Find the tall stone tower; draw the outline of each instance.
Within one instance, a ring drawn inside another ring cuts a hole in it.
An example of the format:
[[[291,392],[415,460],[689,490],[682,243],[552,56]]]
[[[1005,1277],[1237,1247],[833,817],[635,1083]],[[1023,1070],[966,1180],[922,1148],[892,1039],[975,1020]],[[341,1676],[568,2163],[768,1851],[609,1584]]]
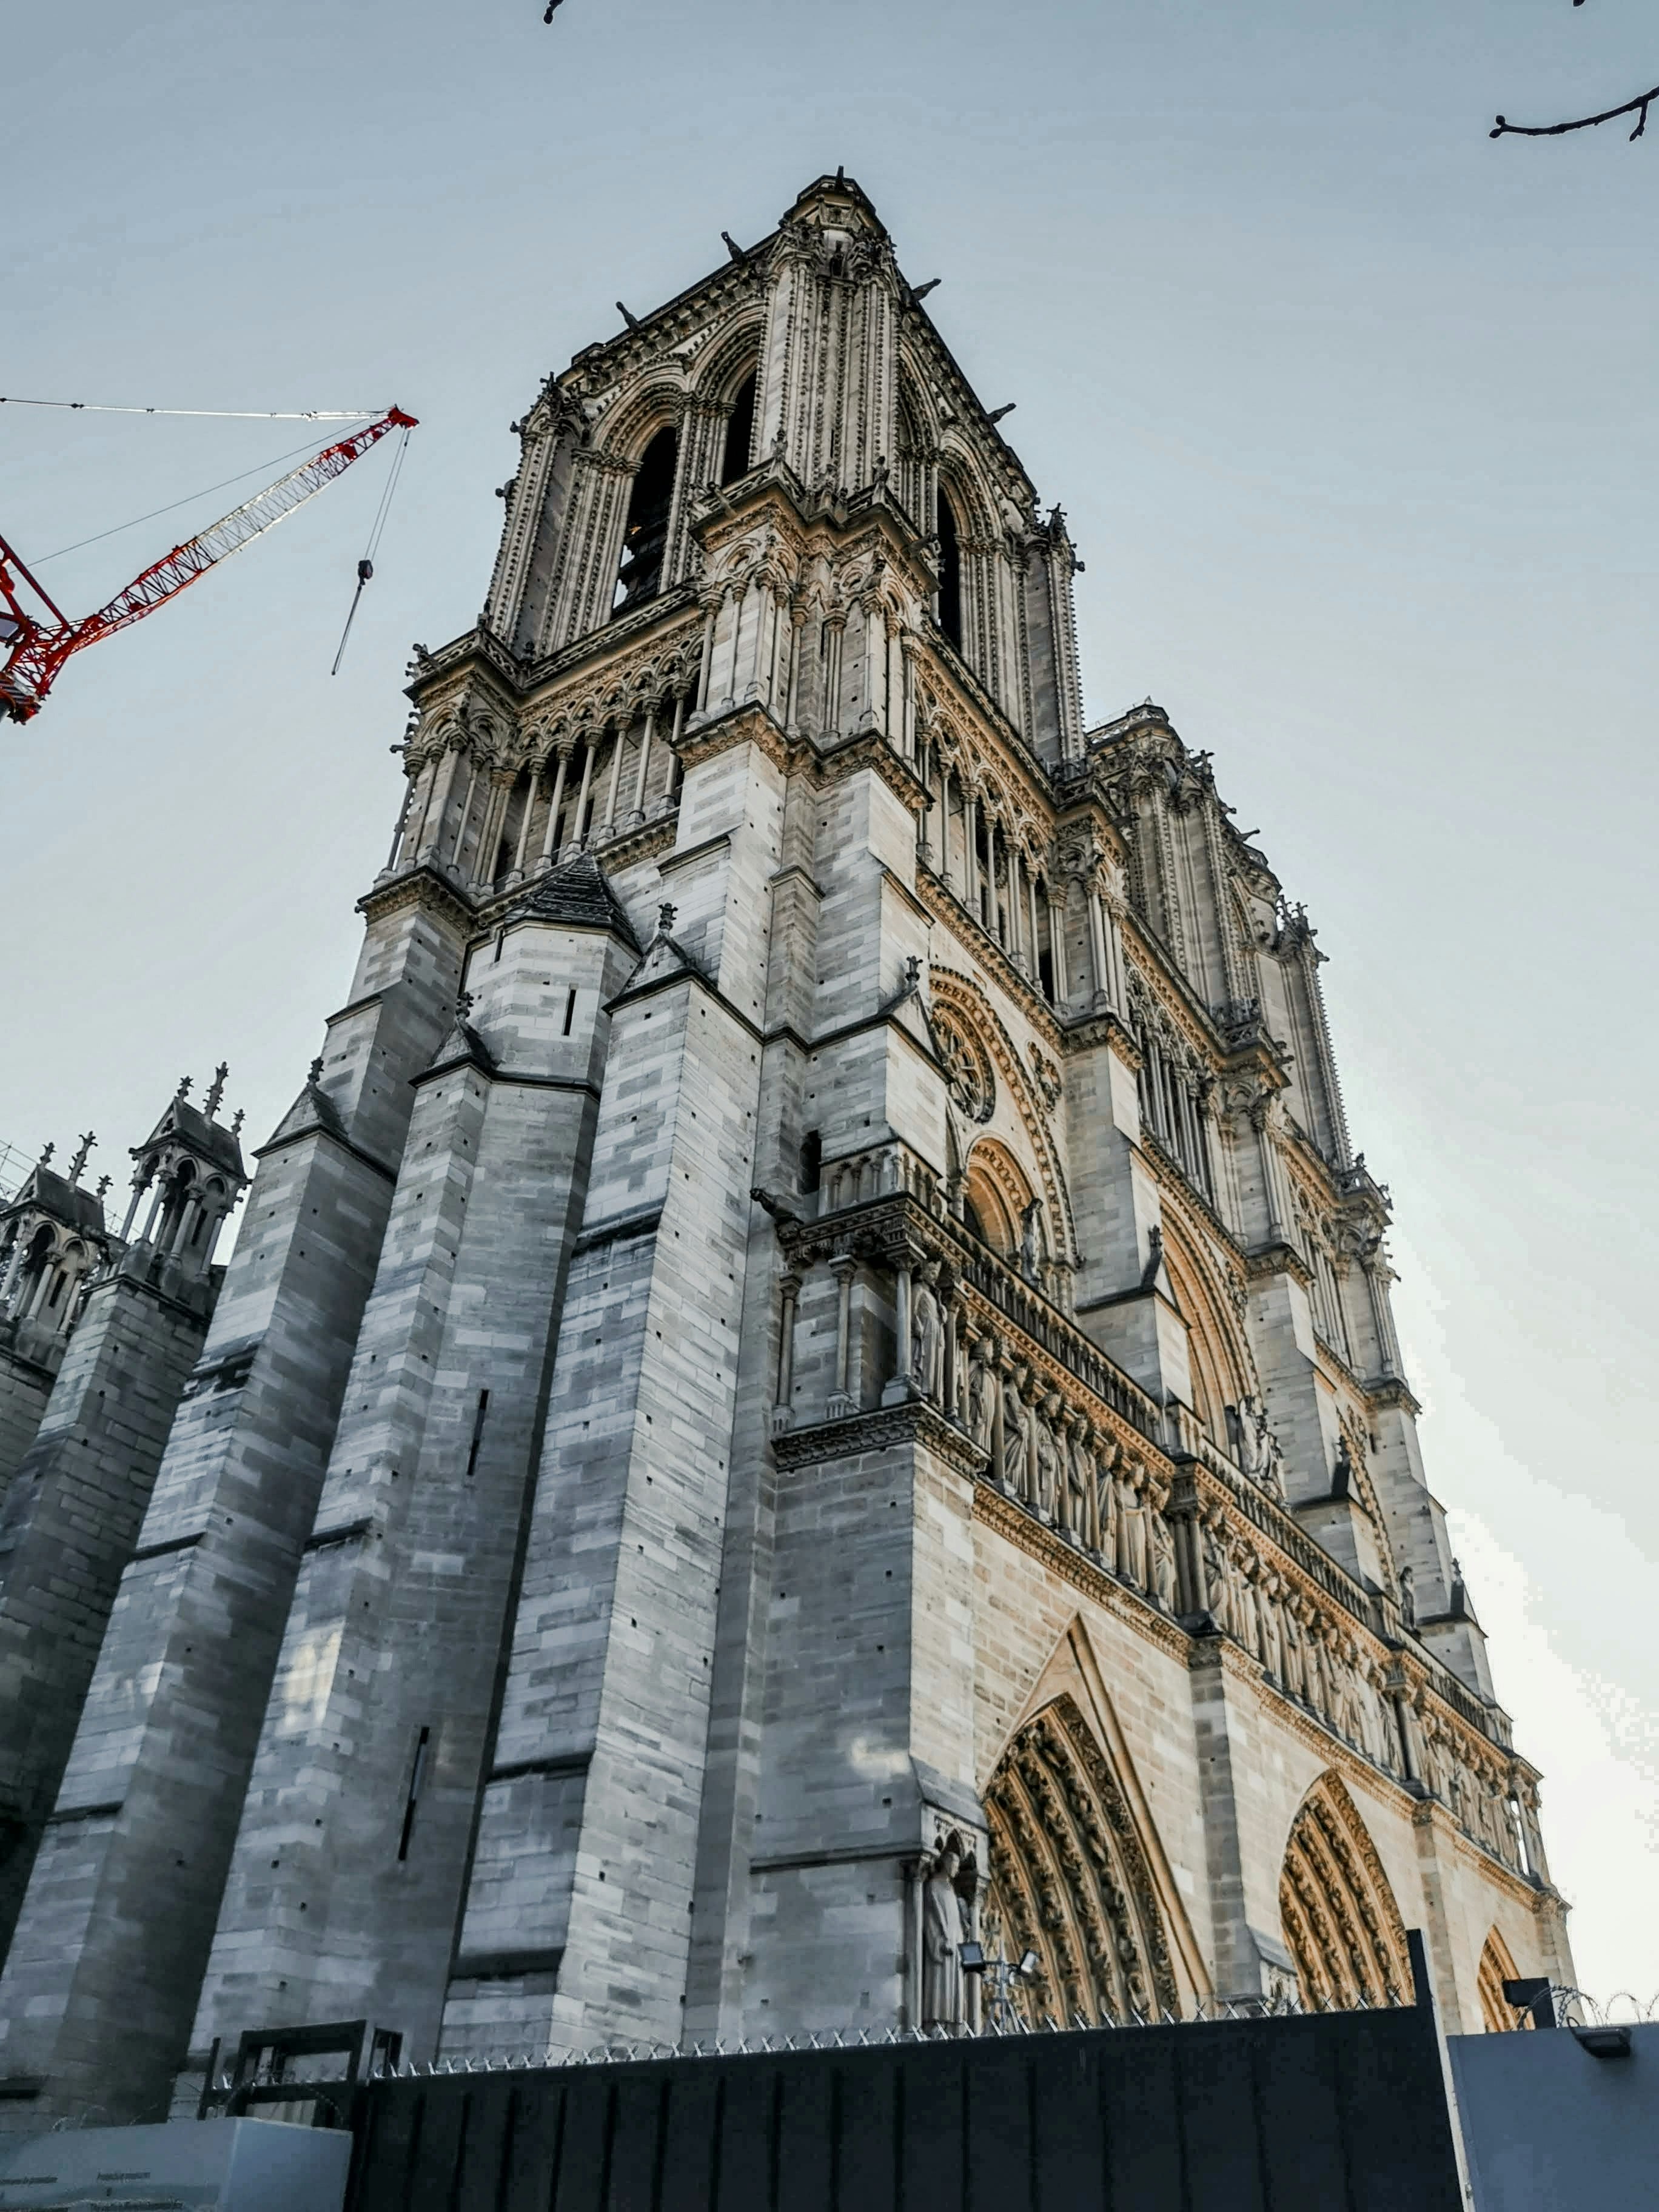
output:
[[[0,2072],[26,2084],[31,2118],[84,2104],[152,2116],[245,2028],[363,2017],[422,2057],[979,2017],[959,1943],[1034,1962],[1012,1998],[1030,2014],[1092,2019],[1299,1990],[1309,2002],[1385,2001],[1406,1988],[1405,1925],[1423,1925],[1451,2021],[1502,2025],[1504,1972],[1571,1971],[1536,1809],[1422,1465],[1389,1307],[1388,1195],[1349,1143],[1308,922],[1158,707],[1085,726],[1073,624],[1073,548],[951,359],[863,191],[840,174],[810,185],[770,236],[547,381],[525,417],[497,569],[478,625],[413,665],[404,799],[349,993],[300,1097],[260,1154],[246,1225],[109,1625],[0,1987]]]

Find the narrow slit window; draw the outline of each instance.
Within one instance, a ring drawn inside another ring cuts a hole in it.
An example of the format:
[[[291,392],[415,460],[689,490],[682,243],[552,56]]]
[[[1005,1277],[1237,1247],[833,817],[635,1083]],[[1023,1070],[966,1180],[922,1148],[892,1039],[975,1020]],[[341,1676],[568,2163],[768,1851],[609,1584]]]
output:
[[[568,989],[563,1019],[562,1034],[568,1037],[572,1034],[577,994],[574,986]]]
[[[937,531],[939,550],[938,606],[939,628],[959,652],[963,646],[963,617],[960,538],[956,514],[949,498],[941,488],[937,501]]]
[[[428,1725],[420,1729],[413,1759],[397,1856],[400,1863],[408,1858],[428,1752],[431,1731]]]
[[[489,1393],[486,1389],[479,1391],[473,1422],[471,1442],[465,1472],[467,1480],[472,1479],[475,1474],[488,1412]]]

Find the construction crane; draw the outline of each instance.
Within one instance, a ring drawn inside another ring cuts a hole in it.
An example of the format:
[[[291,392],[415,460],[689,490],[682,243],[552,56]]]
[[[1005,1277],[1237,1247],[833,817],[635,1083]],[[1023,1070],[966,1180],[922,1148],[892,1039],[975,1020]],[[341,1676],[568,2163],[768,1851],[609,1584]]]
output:
[[[417,420],[396,406],[375,421],[330,446],[146,568],[104,607],[76,621],[65,617],[3,538],[0,538],[0,649],[7,655],[0,668],[0,714],[21,724],[34,717],[65,662],[75,653],[153,612],[216,565],[288,517],[394,429],[412,430]],[[45,614],[24,605],[25,592]]]

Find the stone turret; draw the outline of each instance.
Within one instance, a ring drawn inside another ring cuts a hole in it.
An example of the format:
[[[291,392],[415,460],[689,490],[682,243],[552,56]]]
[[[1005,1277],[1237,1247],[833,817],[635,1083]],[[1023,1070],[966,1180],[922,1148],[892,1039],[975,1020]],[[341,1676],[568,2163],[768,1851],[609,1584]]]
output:
[[[39,1426],[80,1310],[86,1285],[120,1247],[106,1225],[102,1198],[108,1179],[89,1192],[79,1182],[94,1138],[83,1138],[69,1175],[59,1175],[49,1164],[56,1148],[50,1144],[15,1194],[0,1209],[0,1509],[10,1482]]]

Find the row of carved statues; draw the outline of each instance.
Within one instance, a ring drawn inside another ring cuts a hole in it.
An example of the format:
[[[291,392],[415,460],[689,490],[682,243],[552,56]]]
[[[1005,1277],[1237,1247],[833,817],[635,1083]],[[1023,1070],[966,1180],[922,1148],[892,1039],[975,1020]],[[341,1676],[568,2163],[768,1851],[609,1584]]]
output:
[[[1171,1486],[1164,1474],[1069,1401],[1034,1360],[1024,1361],[994,1333],[967,1330],[951,1345],[936,1261],[916,1267],[911,1280],[908,1386],[954,1418],[985,1455],[987,1474],[1007,1495],[1170,1615],[1181,1606],[1176,1527],[1168,1512]],[[1496,1767],[1472,1769],[1462,1742],[1418,1694],[1402,1711],[1403,1685],[1390,1686],[1387,1662],[1335,1608],[1322,1605],[1243,1534],[1219,1504],[1197,1512],[1193,1553],[1193,1605],[1259,1661],[1269,1678],[1377,1766],[1402,1780],[1414,1780],[1448,1805],[1465,1831],[1518,1873],[1526,1871],[1505,1775]],[[1283,1496],[1279,1449],[1259,1401],[1249,1397],[1229,1413],[1234,1455],[1246,1474],[1270,1494]]]

